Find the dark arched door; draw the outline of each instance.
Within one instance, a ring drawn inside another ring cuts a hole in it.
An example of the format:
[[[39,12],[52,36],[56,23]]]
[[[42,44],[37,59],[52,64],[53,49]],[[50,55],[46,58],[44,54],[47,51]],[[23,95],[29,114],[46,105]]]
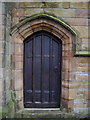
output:
[[[29,108],[50,108],[60,107],[60,76],[61,68],[60,70],[61,60],[61,41],[50,33],[43,31],[41,31],[29,37],[24,41],[24,107]]]

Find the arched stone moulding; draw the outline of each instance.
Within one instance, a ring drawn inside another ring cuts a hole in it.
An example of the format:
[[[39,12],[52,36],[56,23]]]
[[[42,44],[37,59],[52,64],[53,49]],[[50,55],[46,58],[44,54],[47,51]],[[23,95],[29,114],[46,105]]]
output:
[[[53,28],[58,34],[58,31],[63,33],[61,33],[62,35],[62,39],[64,35],[64,31],[66,34],[67,34],[67,32],[67,31],[69,32],[74,36],[74,41],[73,41],[75,45],[74,51],[76,54],[76,51],[79,51],[80,46],[79,48],[78,36],[75,30],[70,26],[66,23],[60,19],[50,15],[42,13],[43,14],[38,14],[28,17],[24,19],[20,22],[14,26],[12,26],[10,30],[10,34],[13,35],[13,34],[19,32],[17,33],[21,34],[22,37],[25,38],[25,32],[26,30],[27,34],[28,37],[28,33],[31,29],[32,33],[35,28],[36,27],[37,27],[37,31],[44,29],[45,28],[39,28],[41,27],[45,27],[43,26],[48,27],[46,28],[50,30],[51,29]],[[45,19],[48,19],[49,22],[45,21]],[[34,25],[32,21],[33,21],[36,20],[36,24],[34,21]],[[53,30],[49,31],[51,32]],[[52,23],[50,22],[53,21]],[[66,32],[65,31],[65,30],[68,30],[66,31]],[[21,30],[22,28],[22,32]],[[23,32],[24,30],[24,34]]]
[[[12,77],[13,83],[13,90],[15,91],[17,103],[20,109],[24,108],[23,99],[23,41],[29,36],[36,32],[43,30],[51,33],[56,36],[61,40],[62,40],[62,63],[61,80],[61,87],[62,91],[61,96],[61,103],[67,108],[72,108],[73,104],[73,101],[76,95],[76,90],[79,84],[78,83],[75,78],[76,66],[76,59],[74,56],[76,49],[77,39],[77,35],[75,31],[68,25],[62,21],[50,15],[44,14],[38,14],[40,15],[35,15],[31,17],[25,19],[11,28],[12,42],[13,47],[12,62],[13,66],[12,73],[13,79]],[[71,94],[72,89],[74,94]],[[73,73],[75,74],[72,74]]]

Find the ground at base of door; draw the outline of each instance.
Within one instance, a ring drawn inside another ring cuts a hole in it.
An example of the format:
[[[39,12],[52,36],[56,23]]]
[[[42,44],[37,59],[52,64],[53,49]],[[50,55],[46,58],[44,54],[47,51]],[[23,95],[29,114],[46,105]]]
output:
[[[59,110],[31,110],[27,109],[29,110],[22,110],[18,111],[15,115],[15,118],[25,118],[25,119],[26,120],[26,118],[30,118],[28,119],[31,120],[60,120],[62,118],[69,120],[78,120],[89,119],[86,117],[82,117],[84,116],[79,117],[81,116],[75,116],[73,113],[69,112],[71,113],[64,112],[66,111],[63,112]]]

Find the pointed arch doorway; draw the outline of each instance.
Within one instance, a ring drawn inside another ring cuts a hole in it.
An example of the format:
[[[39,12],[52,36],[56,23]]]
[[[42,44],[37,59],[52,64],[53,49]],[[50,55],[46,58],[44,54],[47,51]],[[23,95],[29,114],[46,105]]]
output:
[[[12,59],[12,63],[14,63],[15,67],[11,70],[13,70],[13,88],[15,92],[16,96],[16,99],[18,99],[18,101],[17,103],[20,109],[24,109],[26,107],[30,108],[33,107],[39,107],[38,105],[36,106],[36,104],[32,106],[28,104],[25,107],[25,95],[26,93],[23,94],[23,91],[28,90],[27,94],[28,96],[26,102],[31,103],[30,98],[30,93],[32,89],[27,89],[28,87],[24,88],[25,82],[23,82],[25,79],[26,73],[25,75],[25,63],[24,61],[25,57],[26,57],[28,62],[31,58],[32,59],[33,63],[26,66],[30,67],[28,66],[32,65],[32,70],[29,69],[30,68],[26,69],[27,70],[35,74],[36,74],[35,71],[33,72],[33,70],[36,70],[37,73],[40,68],[41,70],[43,64],[42,64],[41,64],[41,68],[40,67],[38,68],[38,64],[35,63],[37,58],[42,63],[44,62],[41,60],[43,59],[45,60],[46,62],[51,60],[51,58],[54,59],[54,57],[49,57],[47,58],[48,54],[43,58],[42,55],[41,53],[41,59],[39,54],[35,54],[35,50],[38,52],[35,48],[34,52],[34,54],[32,53],[33,54],[32,57],[29,55],[25,56],[24,55],[24,53],[23,48],[26,42],[29,46],[29,43],[33,48],[32,47],[31,52],[35,47],[35,45],[38,46],[38,45],[39,44],[34,42],[36,38],[35,35],[37,32],[38,34],[42,31],[47,31],[47,35],[50,42],[50,37],[53,39],[54,43],[62,45],[62,70],[60,69],[61,67],[59,66],[59,79],[61,83],[61,84],[58,89],[61,89],[61,91],[58,91],[59,95],[59,99],[57,98],[58,99],[57,106],[53,106],[56,107],[64,106],[66,108],[72,108],[74,102],[73,101],[75,95],[69,93],[71,92],[74,85],[75,85],[74,82],[76,80],[72,73],[74,73],[76,70],[76,59],[74,56],[76,53],[78,41],[78,37],[76,32],[67,24],[61,20],[56,18],[56,17],[45,14],[40,14],[36,15],[32,16],[34,17],[24,18],[26,19],[22,21],[11,28],[11,32],[13,44],[15,48],[13,52]],[[41,94],[37,94],[40,93],[36,91],[36,92],[32,93],[32,103],[36,101],[38,104],[43,101],[44,97],[41,99],[43,97],[41,97],[43,93],[41,91]],[[46,93],[48,97],[48,93],[49,94],[49,98],[45,98],[46,102],[50,103],[51,97],[50,99],[50,94],[51,92],[47,90]],[[55,71],[58,71],[57,68],[57,66],[52,67],[56,69],[52,70],[56,73]],[[41,42],[41,51],[43,51],[43,44],[45,44]],[[36,64],[38,69],[37,69],[37,71],[34,67],[33,68],[34,64]],[[61,58],[60,53],[61,51],[59,51],[59,59]],[[17,53],[17,46],[19,46],[19,50]],[[45,39],[45,37],[41,35],[41,38]],[[27,49],[27,53],[31,53],[29,52],[28,51],[28,47],[26,47]],[[37,97],[34,96],[38,96],[39,101],[37,101]],[[43,108],[47,107],[51,107],[49,106],[43,106]],[[30,85],[28,81],[26,85]],[[35,84],[32,84],[34,87],[35,89]],[[49,47],[51,44],[48,42],[46,43],[49,43]],[[59,43],[60,39],[62,42]],[[47,64],[43,65],[46,67]],[[37,55],[39,57],[34,57]],[[28,74],[30,73],[26,72],[28,76]],[[31,45],[30,42],[30,41],[32,41]],[[47,74],[44,76],[47,77]],[[37,84],[36,84],[37,87],[39,85]],[[50,66],[49,69],[50,70],[51,70]],[[46,86],[45,87],[48,85],[45,83]],[[23,55],[24,57],[24,59],[23,60]],[[50,60],[46,60],[45,59],[48,59]],[[37,38],[40,39],[40,37]],[[16,75],[19,74],[19,76]],[[38,74],[39,75],[42,73]]]
[[[60,87],[61,79],[60,75],[61,69],[61,42],[58,38],[51,34],[47,32],[44,31],[40,31],[28,37],[24,42],[24,106],[30,108],[56,108],[60,107],[60,93],[61,85]]]

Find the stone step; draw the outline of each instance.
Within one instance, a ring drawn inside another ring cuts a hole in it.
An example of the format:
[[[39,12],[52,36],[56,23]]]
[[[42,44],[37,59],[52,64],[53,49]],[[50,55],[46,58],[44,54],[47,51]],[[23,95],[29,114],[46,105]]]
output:
[[[17,112],[16,113],[15,118],[29,118],[30,119],[31,117],[31,120],[35,120],[33,119],[38,120],[38,119],[41,120],[39,119],[46,120],[48,119],[51,120],[49,119],[54,120],[60,120],[60,118],[69,118],[69,119],[70,120],[70,118],[74,118],[75,118],[71,112],[70,113],[64,112],[66,111],[62,111],[55,109],[57,110],[52,109],[46,110],[40,109],[42,110],[38,109],[40,110],[35,109],[37,110],[31,109],[33,110],[27,109],[23,109],[25,110],[21,110]]]

